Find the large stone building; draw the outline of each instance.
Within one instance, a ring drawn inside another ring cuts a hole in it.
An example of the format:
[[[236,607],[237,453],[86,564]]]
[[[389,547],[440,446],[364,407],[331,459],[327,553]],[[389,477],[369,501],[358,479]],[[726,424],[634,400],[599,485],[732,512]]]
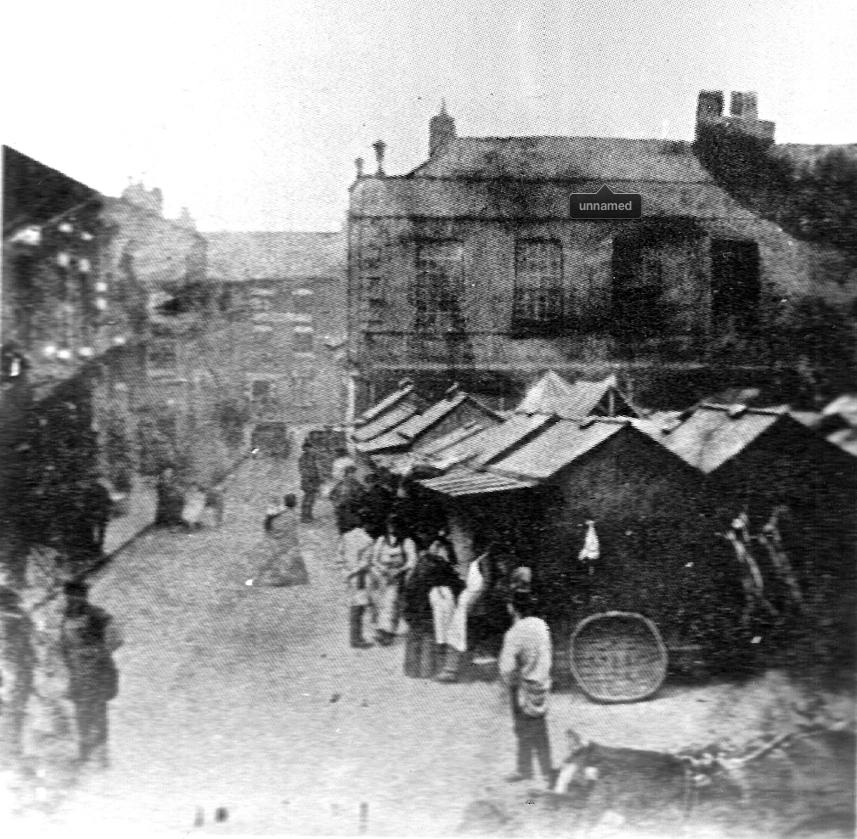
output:
[[[230,368],[236,385],[241,388],[250,402],[252,422],[259,424],[276,422],[294,426],[334,425],[343,422],[346,393],[344,374],[345,336],[345,242],[342,233],[296,232],[216,232],[206,234],[209,245],[209,274],[221,287],[221,311],[229,324],[225,336]]]
[[[617,371],[624,387],[645,403],[681,405],[727,384],[765,384],[775,367],[766,348],[786,302],[810,295],[842,294],[817,273],[813,248],[734,200],[701,164],[690,141],[581,137],[458,137],[453,119],[444,109],[429,121],[429,159],[409,173],[390,177],[383,172],[384,143],[376,142],[377,172],[365,175],[362,160],[350,192],[348,240],[349,346],[360,407],[388,391],[404,375],[440,391],[454,378],[472,392],[502,403],[519,396],[525,383],[547,369],[594,379]],[[774,125],[758,119],[755,93],[733,93],[730,115],[723,115],[723,93],[703,91],[698,100],[697,126],[716,125],[773,143]],[[633,220],[577,220],[570,217],[571,194],[595,192],[605,184],[616,192],[642,195],[642,218]]]

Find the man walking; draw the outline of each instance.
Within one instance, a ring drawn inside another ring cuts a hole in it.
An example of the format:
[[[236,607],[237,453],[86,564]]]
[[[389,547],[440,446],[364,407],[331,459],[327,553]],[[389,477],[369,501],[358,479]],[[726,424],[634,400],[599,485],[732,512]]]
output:
[[[317,453],[310,440],[306,439],[303,444],[303,449],[298,464],[302,491],[301,522],[313,522],[313,508],[322,483],[321,474]]]
[[[514,623],[505,635],[499,662],[500,677],[505,686],[509,689],[515,734],[517,738],[517,772],[507,777],[510,783],[533,778],[532,759],[535,752],[543,777],[550,787],[554,775],[546,719],[548,700],[551,684],[552,646],[548,625],[541,619],[534,616],[535,602],[527,591],[514,591],[509,606]]]
[[[107,612],[89,603],[87,599],[88,587],[84,582],[70,582],[65,585],[66,610],[62,636],[63,650],[70,674],[69,695],[74,704],[78,731],[79,760],[83,763],[94,757],[102,769],[108,764],[107,750],[108,730],[107,702],[116,697],[118,690],[118,674],[112,654],[122,643],[112,618]]]
[[[337,482],[331,491],[329,498],[333,506],[338,529],[340,534],[346,533],[351,528],[351,521],[361,508],[365,493],[365,488],[356,476],[357,467],[352,464],[345,467],[342,478]]]

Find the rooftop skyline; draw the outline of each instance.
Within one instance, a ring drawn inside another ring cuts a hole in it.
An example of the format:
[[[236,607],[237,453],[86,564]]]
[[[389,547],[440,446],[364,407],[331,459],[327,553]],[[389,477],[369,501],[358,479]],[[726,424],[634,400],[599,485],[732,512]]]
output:
[[[74,6],[47,3],[38,14],[20,5],[6,11],[2,54],[8,81],[0,126],[1,141],[107,194],[118,195],[132,178],[163,189],[166,215],[176,217],[186,205],[202,230],[337,230],[343,226],[355,157],[362,156],[374,172],[372,143],[381,137],[387,144],[385,170],[392,174],[407,172],[427,157],[428,121],[444,98],[461,136],[537,135],[692,139],[697,93],[702,89],[758,91],[760,118],[775,121],[778,143],[841,143],[857,141],[857,117],[852,100],[857,75],[848,46],[857,25],[857,7],[834,0],[747,0],[734,6],[581,0],[572,7],[560,0],[424,4],[413,0],[337,3],[331,0],[237,3],[220,0],[113,4],[88,0]]]

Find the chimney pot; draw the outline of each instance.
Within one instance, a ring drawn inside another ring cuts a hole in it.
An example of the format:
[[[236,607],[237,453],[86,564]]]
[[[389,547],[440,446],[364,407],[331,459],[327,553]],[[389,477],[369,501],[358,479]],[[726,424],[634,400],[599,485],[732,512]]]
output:
[[[364,166],[365,160],[361,157],[357,157],[354,162],[356,171],[356,177],[359,179],[363,177],[364,171]]]
[[[383,164],[386,147],[384,141],[379,139],[372,145],[375,152],[377,163],[377,176],[382,177],[384,176]]]

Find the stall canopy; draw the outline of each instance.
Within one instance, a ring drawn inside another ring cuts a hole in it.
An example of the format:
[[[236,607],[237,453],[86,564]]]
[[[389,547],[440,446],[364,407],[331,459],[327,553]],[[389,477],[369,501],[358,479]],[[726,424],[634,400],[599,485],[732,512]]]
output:
[[[565,380],[553,371],[548,371],[541,379],[532,386],[524,399],[514,411],[518,414],[553,414],[567,418],[580,418],[593,415],[637,417],[641,414],[632,404],[629,398],[619,390],[616,375],[611,375],[600,381],[579,380],[572,384]]]

